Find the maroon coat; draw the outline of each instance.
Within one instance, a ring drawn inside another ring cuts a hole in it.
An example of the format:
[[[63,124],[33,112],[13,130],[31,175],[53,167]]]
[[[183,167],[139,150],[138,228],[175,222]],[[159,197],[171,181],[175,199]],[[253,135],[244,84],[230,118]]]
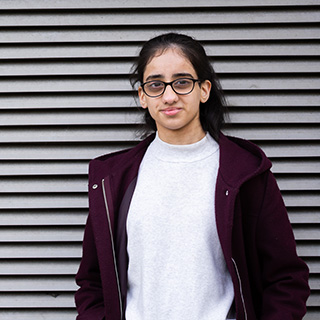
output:
[[[302,318],[306,311],[305,303],[309,295],[308,276],[308,267],[297,257],[295,243],[292,230],[282,198],[274,177],[270,171],[271,163],[257,146],[247,141],[235,138],[228,138],[221,134],[219,142],[220,148],[220,164],[216,188],[216,219],[218,232],[226,263],[234,285],[236,313],[237,320],[297,320]],[[140,163],[148,146],[155,136],[150,136],[134,148],[103,156],[90,162],[89,173],[89,214],[83,242],[83,257],[75,280],[80,287],[75,296],[78,313],[78,320],[124,320],[127,286],[127,270],[128,260],[126,248],[127,239],[126,230],[126,219]]]

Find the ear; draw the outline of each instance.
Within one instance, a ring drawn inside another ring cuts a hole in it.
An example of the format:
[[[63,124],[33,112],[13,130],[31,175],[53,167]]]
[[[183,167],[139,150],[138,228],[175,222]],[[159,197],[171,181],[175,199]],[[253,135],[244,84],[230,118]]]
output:
[[[138,93],[140,102],[142,108],[146,109],[147,107],[146,96],[142,89],[141,85],[138,89]]]
[[[212,84],[211,83],[209,80],[205,80],[205,81],[201,83],[201,93],[200,100],[203,104],[204,103],[208,100],[210,96],[210,92]]]

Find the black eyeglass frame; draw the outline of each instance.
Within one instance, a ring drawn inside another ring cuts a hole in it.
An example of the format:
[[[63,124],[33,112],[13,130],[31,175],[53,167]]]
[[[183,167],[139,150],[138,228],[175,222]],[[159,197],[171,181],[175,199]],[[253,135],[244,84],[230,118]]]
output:
[[[187,78],[179,78],[170,82],[166,82],[159,80],[152,80],[145,82],[141,84],[141,87],[143,91],[147,96],[152,98],[156,98],[164,94],[165,91],[168,85],[170,85],[172,89],[176,94],[181,95],[185,95],[189,94],[194,90],[195,84],[196,82],[200,83],[203,82],[199,79]],[[186,93],[180,93],[175,90],[173,86],[173,82],[174,83],[182,80],[191,80],[193,83],[193,85],[190,91]],[[164,85],[163,91],[159,94],[155,96],[148,94],[145,89],[144,86],[149,83],[156,82],[154,81],[163,83]]]

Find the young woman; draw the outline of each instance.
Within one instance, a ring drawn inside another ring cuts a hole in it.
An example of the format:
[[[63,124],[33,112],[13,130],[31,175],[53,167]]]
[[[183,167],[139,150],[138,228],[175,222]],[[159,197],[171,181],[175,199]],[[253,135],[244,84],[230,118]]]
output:
[[[224,136],[220,131],[224,121],[225,103],[220,85],[203,48],[197,41],[185,35],[170,33],[153,38],[143,46],[133,74],[133,82],[140,82],[138,92],[141,105],[145,110],[146,125],[156,131],[134,148],[103,156],[91,161],[89,173],[89,213],[83,244],[83,256],[76,280],[80,287],[75,296],[79,320],[105,319],[110,320],[224,320],[228,319],[247,320],[299,320],[306,313],[306,300],[309,295],[308,268],[297,256],[293,234],[281,195],[270,169],[271,163],[257,146],[247,141]]]

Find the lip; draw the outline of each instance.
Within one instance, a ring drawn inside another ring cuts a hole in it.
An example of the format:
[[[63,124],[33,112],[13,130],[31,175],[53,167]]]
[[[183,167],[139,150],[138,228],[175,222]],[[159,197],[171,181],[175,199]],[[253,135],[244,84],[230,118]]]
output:
[[[169,108],[168,108],[161,110],[161,112],[168,116],[173,116],[180,112],[183,109],[175,107],[171,107]]]

